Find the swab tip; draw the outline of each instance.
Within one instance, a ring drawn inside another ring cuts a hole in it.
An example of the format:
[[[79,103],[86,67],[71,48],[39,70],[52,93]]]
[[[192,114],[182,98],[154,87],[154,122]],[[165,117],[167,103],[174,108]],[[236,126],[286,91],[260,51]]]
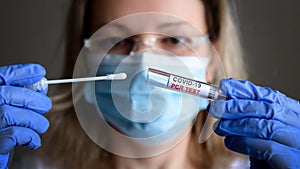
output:
[[[119,73],[115,74],[111,74],[107,76],[107,80],[123,80],[127,78],[127,74],[125,73]]]

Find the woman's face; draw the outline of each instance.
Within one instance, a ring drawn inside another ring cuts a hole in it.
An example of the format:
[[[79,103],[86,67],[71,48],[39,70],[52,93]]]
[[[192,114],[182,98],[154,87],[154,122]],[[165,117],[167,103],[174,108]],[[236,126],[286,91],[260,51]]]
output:
[[[198,44],[197,48],[199,49],[202,42],[207,43],[207,36],[202,36],[208,33],[206,22],[204,6],[201,0],[152,0],[148,1],[138,0],[93,0],[90,5],[88,10],[89,20],[89,32],[90,36],[87,46],[89,49],[91,56],[100,56],[105,55],[97,72],[99,75],[117,72],[127,72],[127,79],[121,82],[108,84],[99,82],[97,87],[95,87],[100,105],[106,120],[113,126],[131,137],[148,138],[172,131],[172,135],[187,127],[190,127],[194,114],[189,113],[189,115],[183,114],[185,118],[181,118],[181,110],[185,110],[188,112],[198,113],[198,107],[203,108],[207,106],[207,101],[200,104],[196,98],[195,102],[191,99],[181,99],[181,95],[176,94],[173,98],[171,92],[163,96],[159,94],[151,96],[155,88],[145,84],[146,77],[145,72],[146,69],[153,66],[158,69],[172,72],[176,74],[188,75],[204,81],[205,77],[205,70],[209,55],[202,55],[195,53],[190,44]],[[131,51],[126,50],[122,50],[127,42],[132,40],[135,43]],[[190,39],[187,44],[179,41],[177,46],[176,37]],[[108,93],[104,90],[97,90],[106,85]],[[167,41],[161,39],[170,37],[174,39]],[[164,120],[168,121],[168,124],[162,126],[160,123],[164,124]],[[164,139],[175,136],[167,136],[163,135]],[[151,107],[150,100],[155,106]],[[167,46],[168,43],[175,44]],[[176,121],[178,115],[180,120]],[[112,42],[117,42],[114,46]],[[201,52],[206,52],[206,50],[201,50]],[[169,57],[174,55],[179,57]],[[187,100],[189,104],[184,104]],[[151,52],[147,53],[148,48]],[[117,96],[115,100],[113,96]]]

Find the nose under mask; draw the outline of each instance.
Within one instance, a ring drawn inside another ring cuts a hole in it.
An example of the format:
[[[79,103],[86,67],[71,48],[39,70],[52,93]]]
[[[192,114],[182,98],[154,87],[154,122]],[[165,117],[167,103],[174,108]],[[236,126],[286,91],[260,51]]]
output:
[[[122,133],[130,137],[137,138],[147,138],[161,135],[172,129],[179,132],[188,125],[192,123],[199,110],[206,108],[208,101],[172,91],[149,85],[145,83],[147,74],[147,69],[150,67],[168,72],[203,81],[205,81],[206,68],[209,62],[208,58],[192,56],[175,56],[161,55],[150,53],[141,53],[127,56],[121,55],[106,55],[103,59],[96,74],[101,75],[124,72],[127,74],[127,79],[120,81],[100,81],[93,83],[88,83],[85,87],[85,97],[88,102],[90,100],[89,95],[90,92],[95,92],[96,100],[100,111],[105,120],[111,125]],[[91,87],[95,83],[95,91],[91,91]],[[174,137],[177,132],[173,132],[169,137]]]

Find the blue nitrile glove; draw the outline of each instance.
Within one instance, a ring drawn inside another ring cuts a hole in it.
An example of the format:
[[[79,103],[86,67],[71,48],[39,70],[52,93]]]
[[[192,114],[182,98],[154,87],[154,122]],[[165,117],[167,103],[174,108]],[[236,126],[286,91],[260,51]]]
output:
[[[7,165],[10,153],[14,147],[20,145],[28,147],[30,149],[36,149],[41,145],[41,141],[39,135],[43,133],[48,129],[49,123],[47,119],[42,114],[50,110],[51,106],[51,100],[45,95],[46,91],[37,92],[23,87],[38,81],[45,75],[45,70],[42,66],[35,64],[22,64],[24,65],[1,66],[0,69],[0,168],[7,168]]]
[[[256,86],[250,82],[246,81],[238,81],[234,79],[227,79],[221,81],[220,89],[229,97],[229,100],[221,100],[213,101],[208,107],[210,114],[215,117],[220,118],[220,121],[215,124],[215,131],[218,135],[225,136],[225,146],[231,150],[249,155],[251,162],[251,168],[266,168],[267,164],[272,168],[279,169],[283,168],[296,169],[300,169],[300,105],[298,101],[294,100],[279,92],[269,88]]]

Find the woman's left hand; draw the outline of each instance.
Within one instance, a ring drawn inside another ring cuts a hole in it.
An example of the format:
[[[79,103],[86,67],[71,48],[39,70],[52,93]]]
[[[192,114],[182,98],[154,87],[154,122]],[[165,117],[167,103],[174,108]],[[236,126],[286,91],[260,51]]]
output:
[[[215,132],[221,136],[225,136],[225,146],[231,150],[251,156],[251,163],[252,167],[259,165],[259,160],[265,161],[273,168],[283,168],[300,169],[300,106],[299,101],[294,100],[279,92],[265,87],[259,87],[248,81],[240,81],[233,79],[226,79],[221,81],[220,89],[226,94],[229,100],[217,100],[212,102],[208,107],[210,114],[215,117],[220,119],[215,125]]]

